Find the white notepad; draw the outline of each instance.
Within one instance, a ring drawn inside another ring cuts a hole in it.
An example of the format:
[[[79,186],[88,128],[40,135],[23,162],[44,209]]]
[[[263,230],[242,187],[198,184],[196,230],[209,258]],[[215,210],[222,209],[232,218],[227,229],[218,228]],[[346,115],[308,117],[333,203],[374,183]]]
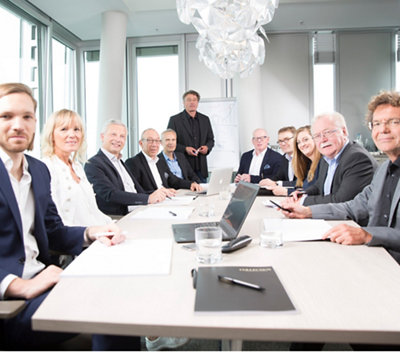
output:
[[[128,239],[122,243],[114,246],[108,247],[96,240],[90,247],[85,250],[64,270],[61,276],[66,277],[89,276],[122,276],[145,275],[168,275],[170,272],[172,248],[173,239],[154,239],[138,240]]]

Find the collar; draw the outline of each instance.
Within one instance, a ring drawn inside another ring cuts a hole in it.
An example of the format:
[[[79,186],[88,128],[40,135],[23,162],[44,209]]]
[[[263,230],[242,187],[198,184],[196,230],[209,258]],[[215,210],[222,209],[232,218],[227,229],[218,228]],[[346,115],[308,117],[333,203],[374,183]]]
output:
[[[184,110],[185,116],[190,119],[198,119],[197,118],[198,115],[197,110],[195,116],[192,118],[192,117],[186,110],[185,108]]]
[[[268,146],[267,148],[257,155],[255,149],[253,151],[252,155],[255,156],[259,157],[260,156],[264,157],[267,150],[268,150]]]
[[[13,161],[7,153],[1,148],[0,149],[0,157],[8,173],[10,173],[11,170],[13,166]],[[23,155],[23,172],[27,172],[28,170],[28,163],[24,154]]]
[[[177,161],[177,159],[175,153],[173,153],[173,159],[170,159],[164,152],[164,150],[162,153],[166,161]]]
[[[159,159],[157,155],[154,159],[153,159],[144,152],[142,150],[142,152],[146,159],[148,163],[157,163]]]
[[[121,152],[117,158],[114,154],[113,154],[107,151],[106,149],[102,148],[101,147],[101,151],[107,156],[110,161],[117,161],[121,160],[122,156]]]
[[[390,161],[388,166],[388,170],[392,170],[392,171],[400,167],[400,156],[393,162]]]
[[[331,159],[325,156],[323,156],[324,160],[329,164],[333,163],[333,162],[337,163],[339,161],[340,157],[342,154],[344,150],[349,143],[348,139],[340,151],[335,157]]]

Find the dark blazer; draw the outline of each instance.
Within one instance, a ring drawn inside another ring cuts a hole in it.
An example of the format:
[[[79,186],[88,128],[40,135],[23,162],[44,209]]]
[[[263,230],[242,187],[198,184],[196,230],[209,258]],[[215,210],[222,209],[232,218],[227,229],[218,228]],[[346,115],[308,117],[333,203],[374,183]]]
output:
[[[83,239],[84,227],[70,227],[64,226],[51,197],[50,182],[50,174],[45,164],[38,160],[29,156],[26,156],[29,166],[29,172],[32,178],[31,186],[33,191],[35,207],[34,229],[32,234],[36,239],[39,251],[38,260],[47,265],[51,263],[49,249],[75,255],[81,253],[84,237]],[[11,274],[21,277],[23,272],[25,260],[25,255],[21,217],[24,215],[20,213],[8,173],[3,163],[0,158],[0,222],[1,226],[0,231],[0,282],[8,275]]]
[[[123,182],[118,172],[112,163],[104,153],[100,149],[98,153],[87,161],[84,167],[85,172],[89,181],[93,186],[94,191],[96,195],[96,199],[99,209],[106,214],[115,215],[124,215],[128,213],[128,205],[146,205],[149,197],[134,176],[124,164],[134,183],[137,193],[127,192],[124,189]]]
[[[326,161],[322,158],[320,159],[319,174],[315,184],[306,189],[307,197],[304,202],[304,205],[345,202],[352,199],[363,190],[365,186],[369,185],[372,179],[374,172],[377,167],[375,159],[361,146],[355,142],[349,142],[341,154],[332,182],[331,191],[329,195],[324,195],[324,183],[327,175],[328,165]]]
[[[283,181],[282,184],[284,186],[295,186],[297,179],[295,175],[293,179],[294,180],[290,181],[289,180],[288,170],[289,166],[289,161],[284,155],[284,160],[281,165],[278,171],[271,179],[275,181]]]
[[[195,171],[195,158],[199,158],[201,175],[206,179],[208,176],[208,171],[206,155],[201,154],[199,153],[197,157],[186,154],[186,147],[189,146],[195,147],[193,141],[194,141],[189,120],[190,116],[185,110],[180,113],[171,117],[167,127],[173,129],[177,135],[177,146],[176,151],[184,154],[193,170]],[[197,118],[199,119],[200,131],[200,135],[199,146],[206,145],[208,148],[207,156],[209,154],[214,146],[214,136],[209,117],[198,112],[197,113]]]
[[[179,152],[175,152],[174,154],[175,154],[178,164],[182,172],[183,179],[199,183],[201,182],[199,178],[195,172],[193,170],[186,158],[184,154]],[[164,157],[163,152],[162,152],[158,154],[159,160],[160,165],[165,168],[169,168],[168,164]]]
[[[261,179],[268,178],[272,178],[279,170],[282,164],[286,159],[280,154],[268,148],[264,156],[261,166],[259,175],[251,175],[251,183],[257,183],[261,181]],[[244,153],[241,158],[239,168],[237,174],[248,174],[253,155],[254,149]]]
[[[130,171],[136,178],[142,187],[147,193],[151,193],[157,190],[157,186],[147,161],[142,151],[136,155],[126,160],[126,166]],[[191,181],[181,179],[172,174],[167,165],[165,163],[165,166],[158,161],[156,164],[162,181],[163,186],[167,188],[184,189],[190,189]]]

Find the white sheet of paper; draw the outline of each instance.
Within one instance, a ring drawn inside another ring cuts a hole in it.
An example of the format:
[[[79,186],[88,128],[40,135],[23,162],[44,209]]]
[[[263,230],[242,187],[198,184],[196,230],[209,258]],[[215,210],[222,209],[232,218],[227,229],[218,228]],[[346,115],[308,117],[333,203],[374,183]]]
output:
[[[153,205],[172,205],[170,206],[188,205],[192,202],[195,197],[196,196],[189,195],[191,196],[176,196],[171,198],[167,198],[162,202]]]
[[[195,207],[173,206],[169,206],[167,207],[149,207],[135,213],[130,216],[130,219],[164,219],[181,220],[188,219]]]
[[[314,219],[282,219],[281,221],[280,228],[282,231],[283,242],[298,241],[303,241],[318,240],[322,239],[322,237],[331,227],[328,222],[324,220]],[[280,220],[276,219],[264,219],[264,227],[268,230],[268,222],[272,220]]]
[[[88,248],[84,251],[60,274],[64,277],[89,276],[121,276],[144,275],[167,275],[170,273],[172,249],[173,242],[172,239],[154,239],[138,240],[128,239],[122,243],[114,246],[108,247],[97,240]]]

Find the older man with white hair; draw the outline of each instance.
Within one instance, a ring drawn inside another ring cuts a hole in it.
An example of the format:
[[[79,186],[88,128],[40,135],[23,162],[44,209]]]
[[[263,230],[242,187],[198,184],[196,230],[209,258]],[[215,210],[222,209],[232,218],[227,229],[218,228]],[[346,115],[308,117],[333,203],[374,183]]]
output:
[[[319,151],[323,157],[320,162],[320,169],[318,178],[315,184],[306,190],[306,194],[299,200],[305,205],[343,202],[353,199],[356,195],[362,191],[365,186],[369,185],[372,179],[374,171],[377,166],[376,162],[366,149],[355,142],[349,141],[348,136],[348,132],[344,116],[337,112],[327,113],[316,116],[312,125],[312,136]],[[296,191],[293,198],[296,202],[299,193]]]

